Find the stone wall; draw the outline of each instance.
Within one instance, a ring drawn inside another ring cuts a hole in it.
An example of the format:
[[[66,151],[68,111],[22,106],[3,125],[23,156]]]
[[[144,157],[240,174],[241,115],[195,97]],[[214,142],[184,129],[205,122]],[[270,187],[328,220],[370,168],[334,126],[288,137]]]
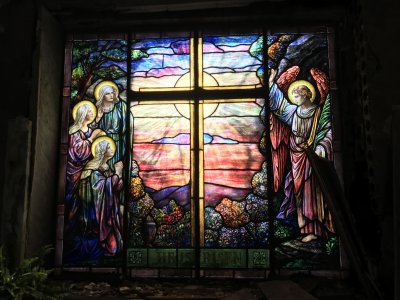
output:
[[[1,244],[6,244],[13,237],[8,234],[13,233],[18,245],[16,257],[30,256],[43,245],[54,243],[56,206],[55,195],[57,179],[60,104],[63,54],[63,36],[58,24],[45,10],[40,9],[34,5],[33,1],[21,0],[3,4],[0,13],[1,26],[0,37],[3,41],[0,50],[1,68],[1,85],[3,90],[2,117],[0,123],[3,129],[3,133],[0,137],[0,143],[8,147],[0,147],[0,157],[5,158],[8,151],[7,166],[4,159],[0,160],[1,173],[0,180],[0,189],[2,213],[8,216],[2,220]],[[27,141],[21,132],[24,122],[32,123],[32,133]],[[21,179],[21,168],[26,168],[25,179]],[[23,167],[24,161],[28,156],[30,159],[27,167]],[[12,164],[13,158],[11,154],[18,155],[16,163]],[[8,137],[6,131],[8,122],[15,128],[8,128]],[[16,222],[11,227],[9,222]],[[22,189],[18,193],[12,191]],[[7,218],[13,216],[13,220]],[[18,120],[22,120],[19,125]],[[16,144],[16,140],[21,143]]]
[[[398,103],[396,93],[398,77],[399,61],[396,56],[398,43],[395,29],[400,28],[400,2],[393,0],[376,1],[372,0],[360,0],[361,9],[348,12],[347,21],[342,23],[337,29],[337,33],[343,43],[337,46],[337,71],[353,68],[354,61],[358,59],[354,46],[358,41],[349,30],[353,13],[361,13],[362,21],[359,25],[364,35],[365,66],[359,66],[367,75],[361,78],[359,95],[354,87],[356,76],[351,72],[338,76],[339,96],[339,108],[341,112],[340,129],[343,134],[342,143],[344,158],[344,176],[347,195],[351,195],[350,203],[354,213],[359,219],[361,235],[371,243],[370,249],[377,262],[374,266],[383,283],[387,283],[388,291],[392,283],[394,253],[393,248],[393,186],[390,138],[392,106]],[[19,116],[32,122],[32,147],[26,150],[32,159],[27,174],[28,211],[16,211],[19,216],[28,213],[26,255],[30,255],[41,246],[48,243],[54,243],[55,237],[58,160],[59,121],[62,74],[63,42],[62,30],[52,17],[29,0],[2,0],[0,4],[0,38],[2,42],[0,49],[0,79],[3,99],[1,111],[0,125],[3,129],[0,138],[0,145],[5,145],[12,139],[7,137],[7,133],[16,134],[14,130],[7,130],[9,120],[14,120]],[[19,196],[15,199],[5,199],[5,168],[9,172],[11,167],[5,165],[6,147],[0,147],[0,194],[3,201],[15,201],[23,207],[25,196]],[[300,16],[293,11],[293,1],[273,1],[281,3],[279,13],[293,23]],[[357,97],[362,96],[363,86],[367,88],[368,102],[357,102]],[[107,13],[103,26],[114,24],[111,15]],[[58,17],[63,15],[62,8],[58,7],[60,2],[52,2],[56,7]],[[143,14],[138,22],[146,23],[152,21]],[[322,18],[321,15],[307,13],[310,19]],[[2,228],[6,227],[6,219],[1,218]],[[229,22],[238,18],[223,16]],[[274,22],[278,22],[281,15],[274,17]],[[365,184],[373,187],[369,189],[363,188]],[[357,123],[362,124],[363,128],[357,128]],[[311,5],[305,7],[312,8],[311,1],[305,1]],[[80,11],[80,5],[72,11]],[[359,138],[359,145],[355,143],[355,138]],[[4,241],[5,237],[2,233],[0,240]],[[210,14],[216,20],[219,16]],[[88,24],[94,28],[97,24]]]
[[[371,148],[372,152],[369,157],[372,166],[374,182],[373,205],[370,209],[377,211],[378,219],[369,221],[379,223],[380,242],[379,261],[377,265],[378,275],[385,290],[392,290],[393,286],[397,287],[397,300],[400,296],[398,284],[393,284],[399,281],[399,266],[398,261],[399,249],[394,247],[394,201],[399,201],[393,194],[393,188],[398,186],[399,182],[393,181],[393,162],[391,140],[392,130],[398,130],[398,124],[392,128],[392,107],[399,104],[399,100],[395,93],[398,88],[400,62],[397,57],[399,42],[396,36],[400,27],[400,1],[386,0],[380,2],[369,0],[363,0],[363,15],[366,43],[368,92],[370,100],[369,112],[371,119]],[[397,281],[393,281],[394,275],[393,271],[394,261],[397,261]],[[394,259],[397,252],[397,260]]]
[[[38,42],[34,57],[35,66],[33,78],[34,82],[34,105],[32,117],[34,124],[32,171],[31,177],[32,181],[27,227],[27,232],[26,256],[30,256],[45,244],[53,244],[55,239],[56,209],[56,191],[58,180],[58,158],[60,123],[60,105],[63,68],[63,36],[61,28],[46,10],[39,9],[37,29]]]
[[[25,207],[25,192],[29,195],[30,185],[29,171],[24,174],[26,178],[20,180],[28,185],[15,186],[14,188],[23,190],[24,193],[11,193],[12,188],[6,180],[5,175],[9,179],[21,176],[19,168],[5,165],[6,151],[12,152],[16,150],[7,145],[19,138],[23,140],[27,137],[22,134],[26,131],[7,127],[9,123],[16,126],[16,120],[22,120],[31,121],[30,102],[32,98],[32,68],[33,64],[32,57],[35,47],[35,42],[36,11],[35,7],[31,1],[0,1],[0,37],[1,41],[0,54],[0,64],[1,68],[0,77],[2,96],[0,126],[2,128],[0,136],[0,171],[0,196],[2,200],[0,204],[4,201],[14,203],[13,208],[18,209]],[[11,206],[5,205],[0,205],[3,209],[3,214],[12,214],[17,218],[15,221],[23,219],[22,216],[28,212],[24,211],[9,211]],[[31,141],[26,141],[25,150],[18,149],[18,156],[20,160],[29,157],[31,150],[27,145],[31,145]],[[0,238],[2,244],[11,237],[5,237],[9,224],[3,224],[10,220],[1,218],[2,228]],[[15,228],[16,232],[22,233],[23,227]],[[23,165],[23,161],[17,161],[16,163]],[[27,170],[30,169],[30,162],[28,162],[29,168],[22,167]],[[16,236],[17,241],[21,239],[21,236]],[[14,226],[24,226],[27,224],[20,224]],[[7,131],[11,135],[17,135],[8,137]],[[9,198],[11,194],[16,198]],[[23,135],[18,136],[19,133]],[[24,144],[21,142],[20,146]]]

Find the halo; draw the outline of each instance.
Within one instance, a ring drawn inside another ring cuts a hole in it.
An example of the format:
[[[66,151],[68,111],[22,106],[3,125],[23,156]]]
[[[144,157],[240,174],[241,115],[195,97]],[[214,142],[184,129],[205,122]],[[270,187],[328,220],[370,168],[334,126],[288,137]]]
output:
[[[299,80],[294,82],[289,86],[288,91],[288,97],[291,102],[291,103],[296,104],[293,98],[292,92],[294,88],[300,85],[303,85],[309,88],[312,94],[311,99],[310,97],[310,102],[313,102],[316,96],[316,92],[314,87],[310,82],[303,80]]]
[[[72,116],[75,121],[76,117],[77,111],[82,105],[89,105],[91,109],[93,112],[93,120],[97,114],[97,110],[96,106],[90,101],[88,100],[84,100],[79,102],[73,107],[72,114]],[[91,121],[93,121],[92,119]]]
[[[112,138],[105,136],[101,136],[103,137],[96,138],[94,142],[92,143],[91,150],[93,157],[95,157],[95,149],[97,145],[98,144],[103,141],[107,141],[108,142],[110,146],[113,150],[115,153],[116,146],[114,140]]]
[[[100,93],[100,89],[105,85],[113,86],[114,90],[118,91],[118,87],[114,82],[110,81],[102,81],[104,82],[100,82],[95,88],[94,91],[94,95],[96,100],[99,101]]]

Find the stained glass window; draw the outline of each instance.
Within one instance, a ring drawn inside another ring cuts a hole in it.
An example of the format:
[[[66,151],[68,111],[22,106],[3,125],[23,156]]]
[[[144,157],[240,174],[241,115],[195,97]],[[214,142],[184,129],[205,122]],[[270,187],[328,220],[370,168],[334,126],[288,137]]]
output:
[[[264,128],[261,111],[264,100],[257,101],[253,99],[243,99],[239,101],[223,101],[203,104],[205,112],[203,116],[204,120],[204,166],[205,246],[226,248],[263,246],[267,246],[268,234],[267,210],[268,211],[266,171],[265,158],[259,148]]]
[[[281,266],[291,268],[325,268],[338,266],[338,239],[335,233],[332,217],[306,154],[305,147],[309,147],[322,158],[333,160],[331,113],[331,95],[329,89],[329,77],[328,43],[327,34],[278,34],[269,36],[269,43],[268,54],[270,59],[269,65],[274,75],[274,80],[270,80],[270,92],[269,103],[271,111],[270,119],[271,125],[270,135],[272,144],[271,151],[274,170],[274,191],[281,194],[276,204],[277,208],[275,223],[276,228],[275,237],[279,242],[276,249],[278,262]]]
[[[294,33],[216,35],[195,33],[169,36],[129,34],[110,39],[69,39],[66,45],[64,107],[67,117],[63,121],[68,127],[62,137],[66,163],[64,196],[60,203],[64,209],[63,242],[63,267],[99,267],[211,269],[269,269],[272,259],[274,268],[339,269],[339,240],[329,211],[305,151],[306,146],[325,159],[334,160],[332,124],[332,98],[329,78],[332,72],[332,60],[329,56],[332,38],[331,34],[320,32]]]
[[[179,38],[160,38],[142,39],[134,40],[132,44],[132,76],[131,83],[133,91],[144,91],[156,88],[182,88],[186,89],[192,87],[190,79],[191,69],[190,64],[194,62],[190,60],[190,52],[191,50],[189,37],[181,37]]]
[[[67,88],[70,92],[68,107],[71,117],[68,129],[66,179],[64,206],[64,260],[64,264],[87,263],[98,265],[104,259],[115,265],[120,260],[123,249],[123,237],[122,229],[123,223],[122,206],[124,202],[123,186],[123,166],[126,144],[126,98],[127,46],[126,40],[119,40],[76,40],[67,42],[71,61],[71,65],[65,67],[71,73],[70,84]]]
[[[132,167],[130,194],[128,209],[130,220],[128,231],[129,235],[128,241],[132,246],[175,247],[191,247],[191,212],[190,179],[190,116],[186,113],[189,109],[189,104],[139,104],[131,107],[131,112],[134,117],[132,155],[133,160]]]
[[[248,36],[207,36],[202,39],[202,56],[203,54],[202,64],[203,72],[200,84],[209,89],[215,87],[231,87],[235,86],[244,88],[259,87],[262,83],[261,79],[263,55],[263,38],[259,35],[250,35]]]

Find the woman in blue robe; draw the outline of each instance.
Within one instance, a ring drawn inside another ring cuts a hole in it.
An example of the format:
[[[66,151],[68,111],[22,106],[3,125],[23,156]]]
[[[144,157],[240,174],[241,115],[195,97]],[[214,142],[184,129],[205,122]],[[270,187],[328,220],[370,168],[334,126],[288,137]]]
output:
[[[120,208],[121,202],[121,195],[123,192],[123,185],[122,174],[123,166],[122,162],[117,162],[114,166],[115,172],[111,170],[107,162],[115,155],[115,143],[108,137],[100,137],[93,142],[92,151],[94,158],[87,163],[80,178],[79,191],[79,197],[82,201],[83,207],[81,215],[81,235],[76,239],[79,259],[84,260],[96,259],[106,256],[114,256],[121,252],[123,247],[122,232],[122,213]]]

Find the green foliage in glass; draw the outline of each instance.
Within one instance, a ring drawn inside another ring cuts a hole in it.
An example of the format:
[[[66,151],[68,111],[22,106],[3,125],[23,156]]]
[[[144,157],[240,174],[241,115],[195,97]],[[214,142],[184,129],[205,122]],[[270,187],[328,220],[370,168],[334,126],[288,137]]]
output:
[[[335,235],[334,237],[329,238],[327,242],[326,243],[326,253],[330,256],[334,256],[338,255],[339,251],[339,244],[338,239]]]
[[[301,259],[294,259],[286,264],[285,268],[294,269],[311,269],[315,266],[309,261],[304,259],[299,258]]]
[[[109,60],[123,62],[121,61],[125,61],[127,58],[126,52],[127,52],[125,47],[123,47],[119,48],[109,49],[101,52],[101,56]]]
[[[258,60],[263,61],[263,38],[261,35],[251,46],[249,52],[250,50],[250,54],[258,59]]]
[[[113,65],[112,66],[105,68],[100,68],[96,70],[92,73],[95,73],[93,74],[100,78],[105,78],[113,80],[126,76],[126,73],[117,66]]]
[[[296,230],[291,226],[287,225],[283,223],[278,220],[275,220],[274,223],[275,232],[274,233],[276,238],[284,240],[295,237],[298,234]]]
[[[113,80],[126,76],[126,72],[116,63],[126,61],[127,57],[126,55],[127,51],[126,46],[122,41],[116,40],[118,41],[85,41],[75,42],[72,53],[72,76],[71,85],[72,89],[71,94],[72,99],[76,102],[80,101],[85,95],[89,87],[98,80]],[[115,65],[111,63],[115,61]],[[110,64],[103,65],[108,62]]]
[[[150,56],[145,52],[141,51],[143,50],[136,49],[132,49],[131,53],[131,57],[132,61],[137,60],[144,58],[146,58]]]
[[[74,43],[72,54],[72,65],[71,88],[71,99],[75,102],[82,100],[90,86],[98,81],[109,80],[115,80],[127,77],[126,70],[126,65],[128,57],[127,41],[123,40],[114,40],[112,41],[80,41]],[[130,52],[132,62],[148,56],[148,54],[138,49],[132,49]]]
[[[261,35],[251,46],[249,51],[252,56],[257,58],[258,60],[263,61],[263,38]],[[260,80],[260,82],[263,82],[264,74],[264,70],[263,66],[260,66],[257,71],[257,76]]]

